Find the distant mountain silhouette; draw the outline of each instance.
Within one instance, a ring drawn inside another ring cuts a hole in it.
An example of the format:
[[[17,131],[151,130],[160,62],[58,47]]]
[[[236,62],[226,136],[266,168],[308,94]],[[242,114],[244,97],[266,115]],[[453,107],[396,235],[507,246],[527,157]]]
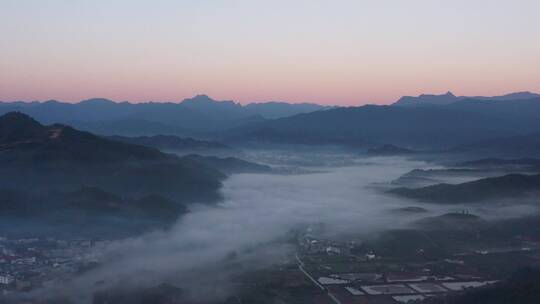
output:
[[[446,94],[440,95],[423,94],[417,97],[405,96],[402,97],[396,102],[392,105],[401,106],[427,105],[448,105],[461,99],[453,94],[454,93],[448,92]]]
[[[132,104],[125,102],[117,103],[104,99],[94,99],[75,104],[69,104],[52,101],[41,103],[0,103],[0,113],[14,109],[35,116],[36,120],[42,123],[60,122],[103,135],[121,135],[126,136],[175,135],[185,137],[213,138],[222,141],[261,142],[307,144],[335,144],[359,147],[374,147],[386,144],[414,149],[446,149],[504,137],[520,136],[540,132],[540,98],[533,93],[523,92],[494,97],[474,98],[457,97],[450,93],[443,95],[421,95],[422,99],[436,101],[440,106],[383,106],[369,105],[358,107],[325,108],[321,106],[301,104],[266,103],[243,106],[231,101],[216,101],[205,95],[199,95],[179,103],[152,103]],[[269,118],[295,113],[299,111],[311,112],[273,119]],[[448,104],[449,99],[455,101]]]
[[[519,92],[511,93],[499,96],[490,96],[492,97],[479,96],[467,97],[473,99],[495,100],[500,100],[498,101],[507,100],[519,100],[535,98],[539,98],[540,94],[534,93],[527,91],[522,91],[524,92]]]
[[[307,113],[284,118],[255,123],[226,132],[222,135],[233,141],[279,142],[317,144],[335,144],[377,146],[383,143],[415,149],[446,149],[454,146],[473,143],[498,137],[513,136],[536,132],[540,132],[540,97],[526,100],[498,101],[465,100],[444,106],[416,107],[384,106],[369,105],[358,107],[345,107]]]
[[[503,102],[493,101],[463,102],[437,107],[406,107],[369,105],[358,107],[339,108],[309,113],[248,125],[224,134],[229,140],[246,141],[293,143],[361,145],[376,146],[382,143],[419,149],[438,149],[485,140],[496,137],[512,136],[534,132],[540,132],[540,99],[531,99]]]
[[[529,92],[519,92],[507,94],[500,96],[493,96],[489,97],[483,96],[474,96],[470,97],[464,96],[455,96],[452,92],[448,92],[445,94],[440,95],[424,94],[417,96],[419,97],[405,96],[402,97],[392,105],[399,106],[423,106],[444,105],[448,105],[460,101],[468,99],[481,100],[491,100],[495,101],[516,100],[522,100],[526,99],[539,98],[540,94],[533,93]]]
[[[172,135],[191,136],[203,133],[209,133],[269,119],[324,109],[325,107],[313,104],[262,103],[248,106],[243,106],[232,101],[216,101],[205,95],[198,95],[192,98],[186,99],[179,103],[161,103],[151,102],[135,104],[124,102],[117,103],[107,99],[101,98],[88,99],[75,104],[65,103],[53,100],[47,101],[42,103],[36,102],[27,103],[19,102],[8,103],[0,101],[0,114],[15,111],[19,111],[29,115],[44,124],[57,123],[69,124],[81,129],[104,135],[124,135],[128,136],[165,134]]]
[[[283,102],[264,102],[262,103],[251,103],[244,106],[245,110],[250,113],[254,115],[260,115],[268,119],[273,119],[291,116],[303,113],[308,113],[333,108],[311,103],[294,103],[294,104]]]
[[[244,110],[242,106],[230,100],[218,101],[212,99],[206,95],[202,94],[196,96],[192,98],[185,99],[179,104],[191,109],[205,113],[219,112],[223,115],[242,115],[241,111]]]

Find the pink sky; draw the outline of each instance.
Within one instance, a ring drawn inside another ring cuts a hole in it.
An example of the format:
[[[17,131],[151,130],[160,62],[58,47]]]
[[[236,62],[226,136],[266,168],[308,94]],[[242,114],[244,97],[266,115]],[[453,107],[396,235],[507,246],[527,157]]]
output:
[[[244,103],[258,101],[315,102],[329,104],[356,105],[368,103],[391,103],[403,95],[453,92],[457,95],[497,95],[517,91],[540,91],[540,29],[536,15],[540,8],[540,1],[500,1],[490,0],[464,1],[415,0],[405,1],[269,1],[265,3],[253,1],[141,1],[113,0],[104,2],[76,0],[69,1],[5,0],[0,3],[0,100],[40,100],[55,99],[72,102],[93,97],[103,97],[121,101],[174,101],[204,93],[216,99],[230,99]]]

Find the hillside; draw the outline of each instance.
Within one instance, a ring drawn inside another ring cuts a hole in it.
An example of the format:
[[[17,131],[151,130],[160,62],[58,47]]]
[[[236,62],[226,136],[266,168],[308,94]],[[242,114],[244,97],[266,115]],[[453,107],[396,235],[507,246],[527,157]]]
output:
[[[310,144],[338,144],[352,146],[364,145],[373,146],[382,143],[414,149],[446,149],[460,145],[469,144],[498,137],[516,136],[534,132],[540,132],[540,98],[535,99],[494,101],[465,100],[444,106],[416,107],[385,106],[369,105],[357,107],[345,107],[307,113],[284,118],[256,123],[223,133],[229,140],[259,142],[301,143]]]
[[[532,134],[528,134],[516,136],[503,137],[499,137],[459,146],[451,148],[448,152],[455,153],[462,153],[466,155],[476,155],[484,157],[510,157],[514,158],[521,157],[525,157],[540,156],[540,133],[534,133]]]
[[[216,203],[220,198],[219,190],[224,174],[213,168],[198,162],[163,153],[156,149],[107,139],[63,125],[56,124],[48,126],[42,125],[27,115],[13,112],[0,117],[0,188],[4,192],[0,206],[4,210],[3,215],[14,214],[18,216],[53,215],[60,211],[75,210],[75,221],[79,216],[96,218],[102,215],[117,215],[122,219],[132,218],[136,213],[141,218],[157,220],[174,218],[185,211],[185,204],[196,202]]]
[[[371,156],[387,156],[406,155],[413,154],[416,152],[414,151],[409,149],[396,146],[394,145],[387,144],[379,146],[372,148],[367,149],[367,154]]]
[[[540,159],[532,158],[506,159],[494,158],[484,158],[475,160],[461,162],[454,165],[457,167],[462,167],[478,169],[491,170],[497,169],[498,170],[528,171],[533,171],[540,172]]]
[[[36,236],[55,235],[74,237],[124,237],[158,228],[165,228],[171,225],[181,216],[189,211],[186,205],[168,199],[162,196],[153,194],[136,197],[121,196],[98,188],[83,186],[77,189],[65,191],[37,191],[18,189],[0,189],[0,227],[5,235],[15,236],[28,234]]]
[[[501,176],[500,172],[496,171],[478,170],[466,168],[442,168],[440,169],[414,169],[402,175],[391,182],[394,185],[405,187],[415,188],[442,183],[448,183],[452,184],[461,183],[474,180],[485,177]]]
[[[216,168],[221,171],[229,174],[232,173],[262,173],[271,171],[271,167],[264,165],[248,161],[233,157],[229,157],[223,158],[212,156],[204,156],[193,154],[182,157],[185,159],[193,161],[198,162],[207,166],[211,167]]]
[[[82,185],[95,186],[108,191],[139,194],[158,193],[179,200],[213,200],[218,197],[217,192],[224,175],[213,168],[202,167],[197,163],[161,152],[157,149],[110,140],[85,132],[79,131],[68,126],[58,125],[43,126],[23,113],[10,113],[0,117],[0,126],[17,126],[16,130],[2,127],[2,130],[15,130],[2,136],[7,140],[0,142],[0,157],[1,169],[0,184],[12,187],[23,187],[31,182],[37,188],[59,187],[64,188],[71,188]]]
[[[491,137],[495,134],[512,134],[517,132],[513,124],[500,119],[481,114],[440,107],[400,107],[367,105],[369,106],[339,108],[305,114],[254,124],[229,132],[228,136],[229,140],[246,141],[319,144],[339,144],[353,146],[362,144],[385,143],[397,146],[417,148],[450,147],[462,143],[472,142]],[[461,124],[454,124],[459,120]]]
[[[466,213],[447,213],[442,215],[426,217],[416,221],[414,224],[419,227],[426,229],[445,230],[469,230],[480,226],[486,223],[479,217],[475,215]]]
[[[469,182],[454,185],[448,184],[440,184],[413,189],[411,188],[398,188],[388,191],[390,193],[408,198],[417,199],[422,201],[442,203],[456,203],[482,201],[491,199],[508,198],[518,198],[540,193],[540,174],[534,175],[510,174],[499,177],[485,178]]]
[[[209,141],[194,139],[190,137],[184,138],[171,135],[156,135],[154,136],[124,137],[125,136],[111,136],[110,139],[127,143],[134,144],[156,148],[162,151],[168,151],[177,153],[188,154],[194,153],[207,155],[208,154],[216,154],[220,155],[224,154],[229,155],[238,154],[239,152],[231,147],[222,143],[214,141]]]

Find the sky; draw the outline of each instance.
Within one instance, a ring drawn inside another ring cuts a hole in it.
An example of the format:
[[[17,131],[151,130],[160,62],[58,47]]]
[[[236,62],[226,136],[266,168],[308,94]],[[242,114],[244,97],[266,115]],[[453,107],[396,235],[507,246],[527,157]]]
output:
[[[369,103],[388,104],[404,95],[437,94],[451,90],[455,95],[495,95],[518,91],[540,92],[540,28],[538,20],[540,0],[355,0],[351,1],[287,0],[258,1],[106,0],[0,0],[0,101],[54,99],[71,102],[94,97],[103,97],[121,101],[177,101],[199,94],[206,94],[216,99],[237,101],[243,103],[262,101],[314,102],[326,104],[359,105]]]

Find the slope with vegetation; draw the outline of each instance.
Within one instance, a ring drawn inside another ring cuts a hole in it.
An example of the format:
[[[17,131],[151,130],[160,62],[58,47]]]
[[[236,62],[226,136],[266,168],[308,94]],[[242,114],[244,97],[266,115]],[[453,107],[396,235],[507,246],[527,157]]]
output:
[[[458,184],[440,184],[417,188],[398,188],[390,190],[389,193],[412,199],[417,199],[422,201],[442,203],[451,203],[472,202],[490,200],[502,198],[520,198],[540,194],[540,174],[533,175],[517,174],[510,174],[498,177],[485,178],[469,182]]]
[[[182,159],[173,155],[165,154],[156,149],[107,139],[60,124],[44,126],[25,114],[13,112],[0,117],[0,187],[2,191],[0,202],[3,217],[15,217],[19,219],[36,217],[42,220],[50,218],[56,221],[75,223],[80,220],[88,220],[92,222],[103,218],[136,219],[167,223],[172,222],[178,216],[186,212],[186,204],[194,202],[216,203],[220,198],[219,189],[225,175],[216,169],[189,159]]]
[[[240,152],[227,145],[219,142],[213,141],[200,140],[189,137],[187,138],[183,138],[171,135],[157,135],[153,136],[142,136],[136,137],[114,136],[109,137],[110,139],[123,142],[151,147],[164,151],[168,151],[185,154],[192,154],[190,153],[229,155],[237,154]]]

